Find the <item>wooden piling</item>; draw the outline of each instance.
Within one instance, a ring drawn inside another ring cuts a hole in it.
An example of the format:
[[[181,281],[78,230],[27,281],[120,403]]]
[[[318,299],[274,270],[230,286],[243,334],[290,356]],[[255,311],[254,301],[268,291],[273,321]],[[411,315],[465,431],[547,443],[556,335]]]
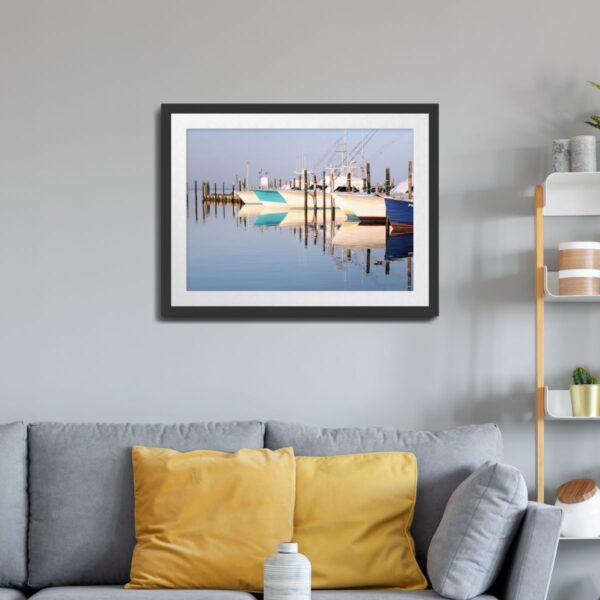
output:
[[[304,205],[305,213],[307,213],[308,205],[308,186],[307,184],[308,180],[307,171],[306,168],[303,172],[304,186]]]
[[[347,190],[348,192],[352,192],[352,183],[351,174],[352,173],[348,172],[347,177]]]
[[[369,274],[370,272],[371,258],[371,249],[367,248],[366,253],[366,274]]]
[[[371,176],[370,163],[366,163],[366,172],[367,188],[367,192],[370,192],[371,188]]]
[[[363,188],[363,192],[368,192],[367,183],[367,182],[366,178],[363,178],[363,182],[362,186]]]
[[[313,176],[313,204],[315,211],[317,208],[317,178],[315,173]]]
[[[408,197],[409,199],[413,199],[413,165],[412,161],[408,161]]]
[[[326,184],[325,186],[326,178],[326,173],[327,172],[323,171],[322,188],[322,213],[323,221],[322,226],[323,230],[322,241],[322,251],[324,255],[326,252]]]
[[[330,173],[330,205],[332,212],[332,219],[334,218],[335,214],[335,209],[334,188],[334,175]]]
[[[385,260],[385,275],[389,275],[390,273],[390,261]]]
[[[385,173],[385,191],[386,195],[389,195],[391,188],[390,182],[391,180],[390,173],[390,169],[391,168],[387,167]]]
[[[412,257],[410,256],[408,257],[407,258],[407,289],[408,291],[412,291]]]
[[[217,184],[215,181],[214,186],[214,195],[216,199],[217,193]]]

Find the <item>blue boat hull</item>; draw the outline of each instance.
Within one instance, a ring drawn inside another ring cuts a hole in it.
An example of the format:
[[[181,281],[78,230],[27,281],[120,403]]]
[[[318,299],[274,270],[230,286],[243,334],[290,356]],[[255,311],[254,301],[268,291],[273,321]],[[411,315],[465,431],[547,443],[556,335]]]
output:
[[[413,201],[385,197],[386,211],[386,215],[392,226],[409,227],[413,226]]]

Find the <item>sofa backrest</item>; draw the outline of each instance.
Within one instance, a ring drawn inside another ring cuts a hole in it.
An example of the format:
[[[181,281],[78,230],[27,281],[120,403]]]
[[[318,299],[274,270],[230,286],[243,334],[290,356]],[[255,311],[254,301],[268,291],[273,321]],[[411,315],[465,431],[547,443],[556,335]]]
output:
[[[411,451],[417,456],[418,479],[417,496],[413,523],[411,531],[415,542],[417,559],[422,568],[426,568],[426,556],[430,541],[440,521],[450,495],[465,478],[487,460],[500,460],[502,452],[502,442],[499,427],[491,424],[460,427],[436,433],[424,431],[405,431],[383,427],[330,429],[268,421],[266,425],[265,444],[267,448],[274,449],[291,446],[297,455],[331,455],[366,452],[389,451]]]
[[[133,479],[131,461],[131,446],[136,445],[166,447],[182,451],[201,449],[232,451],[242,448],[261,448],[264,440],[264,425],[259,422],[233,422],[175,425],[85,424],[47,423],[32,424],[29,428],[29,557],[28,582],[32,588],[65,585],[123,584],[129,579],[131,555],[135,544]],[[2,475],[4,457],[0,455],[0,475]],[[18,577],[20,573],[16,568],[13,574]],[[7,520],[3,520],[2,535]]]
[[[0,539],[0,587],[21,587],[25,585],[27,577],[27,563],[26,544],[28,507],[27,509],[27,433],[25,423],[17,422],[0,426]]]

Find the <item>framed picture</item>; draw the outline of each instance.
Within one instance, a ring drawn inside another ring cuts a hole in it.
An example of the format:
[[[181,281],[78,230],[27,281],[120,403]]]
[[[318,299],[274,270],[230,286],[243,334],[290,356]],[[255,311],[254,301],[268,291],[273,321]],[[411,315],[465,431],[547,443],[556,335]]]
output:
[[[434,104],[204,105],[167,104],[162,106],[162,314],[167,317],[266,318],[363,318],[432,317],[438,315],[438,106]]]

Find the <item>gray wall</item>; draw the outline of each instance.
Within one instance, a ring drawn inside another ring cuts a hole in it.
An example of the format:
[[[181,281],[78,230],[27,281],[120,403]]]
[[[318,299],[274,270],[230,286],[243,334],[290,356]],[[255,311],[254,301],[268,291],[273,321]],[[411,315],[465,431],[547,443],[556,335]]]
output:
[[[532,186],[549,172],[548,145],[553,138],[591,132],[582,121],[600,102],[586,80],[599,77],[598,0],[483,2],[479,0],[430,1],[308,2],[77,1],[29,2],[0,0],[0,345],[2,420],[50,420],[179,421],[217,419],[280,419],[328,425],[379,424],[437,429],[472,422],[499,421],[505,436],[507,460],[519,466],[533,486],[534,439],[532,422],[534,363]],[[162,102],[438,102],[440,106],[440,317],[429,322],[272,323],[164,322],[157,317],[158,177],[157,111]],[[571,368],[580,361],[600,369],[597,307],[549,308],[549,382],[564,387]],[[562,480],[584,473],[600,479],[600,448],[597,425],[560,425],[548,427],[549,492]],[[600,543],[561,545],[551,598],[597,599],[600,588]],[[553,240],[582,237],[572,222],[570,232],[555,231]],[[598,222],[589,219],[582,229],[598,239]]]

